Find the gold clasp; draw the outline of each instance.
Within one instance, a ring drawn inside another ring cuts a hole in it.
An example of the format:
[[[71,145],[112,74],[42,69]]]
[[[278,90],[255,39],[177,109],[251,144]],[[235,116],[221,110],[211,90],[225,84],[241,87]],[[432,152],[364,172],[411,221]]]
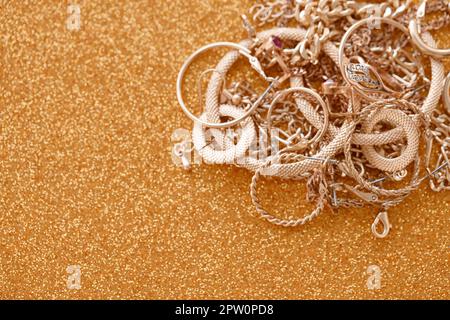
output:
[[[386,211],[381,211],[378,215],[372,225],[371,229],[373,234],[378,238],[384,238],[388,235],[392,225],[389,223],[388,214]],[[380,223],[383,225],[383,230],[381,233],[377,230]]]

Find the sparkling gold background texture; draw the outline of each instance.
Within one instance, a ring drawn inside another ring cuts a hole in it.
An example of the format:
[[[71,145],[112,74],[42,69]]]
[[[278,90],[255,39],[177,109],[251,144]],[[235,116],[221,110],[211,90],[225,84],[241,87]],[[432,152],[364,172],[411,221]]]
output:
[[[377,240],[371,235],[370,227],[377,213],[375,208],[327,211],[307,225],[292,230],[274,226],[257,218],[249,194],[251,172],[232,166],[200,165],[187,172],[173,164],[171,135],[178,128],[191,129],[192,123],[181,111],[176,100],[175,83],[177,72],[186,57],[201,46],[214,41],[241,41],[246,35],[238,15],[247,12],[253,1],[174,0],[106,1],[101,0],[43,1],[0,0],[0,298],[65,299],[176,299],[180,298],[249,299],[348,299],[397,299],[450,299],[450,246],[449,193],[433,193],[425,184],[402,204],[389,212],[393,228],[387,239]],[[266,180],[261,186],[263,202],[287,215],[303,216],[312,205],[306,203],[302,186],[295,182]],[[69,31],[66,26],[67,5],[76,2],[81,8],[81,30]],[[81,289],[67,289],[68,265],[81,266]],[[381,270],[381,290],[369,290],[367,267],[377,265]],[[450,46],[450,28],[435,33],[440,47]],[[446,61],[446,70],[450,72],[450,62]]]

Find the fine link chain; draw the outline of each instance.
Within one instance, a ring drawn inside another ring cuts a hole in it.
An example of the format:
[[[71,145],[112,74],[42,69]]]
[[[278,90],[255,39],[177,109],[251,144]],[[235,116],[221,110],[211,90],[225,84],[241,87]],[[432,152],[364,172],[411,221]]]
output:
[[[391,0],[381,4],[339,0],[297,1],[273,0],[256,4],[250,10],[250,19],[243,15],[244,28],[248,33],[248,39],[231,47],[236,50],[225,55],[213,70],[206,93],[204,113],[199,119],[188,111],[181,94],[181,84],[186,71],[196,54],[189,58],[180,72],[177,89],[179,101],[185,111],[195,122],[193,133],[194,147],[205,160],[214,163],[232,163],[255,172],[250,190],[252,200],[260,217],[274,224],[289,227],[305,224],[321,213],[326,206],[332,209],[371,205],[379,208],[379,213],[371,227],[373,234],[379,238],[387,237],[391,227],[386,210],[399,204],[424,182],[428,181],[433,191],[450,191],[450,99],[449,95],[450,75],[445,78],[442,60],[446,49],[437,49],[430,33],[450,24],[450,5],[444,0],[427,1],[417,6],[413,1]],[[317,205],[313,211],[302,218],[280,218],[264,209],[257,194],[257,184],[264,175],[307,182],[306,200]],[[248,80],[244,79],[227,84],[225,80],[228,72],[240,56],[244,56],[256,72],[270,83],[262,93],[254,89]],[[239,124],[243,129],[231,135],[221,128],[230,128]],[[424,7],[431,17],[421,24],[420,10]],[[273,28],[258,33],[250,20],[258,27],[269,26]],[[411,32],[411,21],[416,22],[417,30],[416,38]],[[423,156],[419,151],[419,146],[423,140],[427,149]],[[207,45],[195,53],[219,46],[221,43]],[[234,119],[223,123],[222,118]],[[391,189],[384,187],[388,181]],[[440,105],[441,96],[445,106]]]

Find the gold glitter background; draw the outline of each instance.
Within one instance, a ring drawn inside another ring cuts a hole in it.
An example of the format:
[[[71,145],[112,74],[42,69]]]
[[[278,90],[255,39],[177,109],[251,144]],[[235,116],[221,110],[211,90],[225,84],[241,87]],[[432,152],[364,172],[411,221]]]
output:
[[[328,210],[310,224],[298,229],[285,229],[272,226],[256,217],[249,195],[250,172],[231,166],[197,166],[189,173],[173,165],[171,157],[171,136],[176,128],[191,128],[192,124],[180,111],[175,94],[175,81],[178,70],[185,58],[198,47],[213,41],[240,41],[245,35],[238,15],[247,12],[253,1],[176,0],[118,1],[85,0],[73,1],[81,6],[81,30],[69,31],[66,27],[68,1],[51,1],[0,0],[0,131],[0,298],[18,298],[107,298],[175,299],[180,298],[290,298],[376,298],[450,298],[450,248],[449,193],[434,194],[425,185],[401,205],[389,211],[393,229],[387,239],[375,240],[369,228],[376,215],[375,208],[341,210],[336,214]],[[261,186],[265,204],[272,201],[288,214],[302,215],[312,206],[305,204],[302,187],[294,182],[268,181]],[[377,264],[382,270],[381,290],[367,290],[367,267]],[[81,290],[69,290],[66,286],[68,265],[81,265]],[[441,47],[450,44],[449,28],[436,33]]]

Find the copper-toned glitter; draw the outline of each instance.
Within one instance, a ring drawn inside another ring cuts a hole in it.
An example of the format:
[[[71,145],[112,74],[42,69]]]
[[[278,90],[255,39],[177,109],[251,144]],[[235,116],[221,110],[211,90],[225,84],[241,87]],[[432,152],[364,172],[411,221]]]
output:
[[[377,213],[374,209],[341,210],[334,214],[329,210],[311,223],[295,230],[275,227],[257,218],[249,196],[250,171],[233,167],[195,166],[190,173],[174,166],[171,156],[171,135],[178,128],[191,128],[192,124],[181,112],[175,96],[176,74],[184,59],[198,47],[214,41],[239,41],[246,36],[239,14],[244,13],[255,1],[181,0],[172,1],[156,0],[129,1],[73,0],[81,9],[80,30],[67,30],[67,1],[0,1],[0,298],[134,298],[157,299],[186,298],[408,298],[450,298],[450,193],[432,193],[426,185],[389,213],[393,229],[385,240],[373,238],[370,227]],[[306,213],[304,190],[293,182],[265,181],[260,190],[264,203],[272,201],[281,209],[300,216]],[[380,266],[381,290],[369,290],[367,268],[372,265]],[[82,288],[69,290],[67,266],[80,266]],[[441,47],[450,46],[450,28],[434,32]],[[189,86],[192,96],[197,92],[195,86]],[[450,62],[446,60],[446,71],[450,71]]]

